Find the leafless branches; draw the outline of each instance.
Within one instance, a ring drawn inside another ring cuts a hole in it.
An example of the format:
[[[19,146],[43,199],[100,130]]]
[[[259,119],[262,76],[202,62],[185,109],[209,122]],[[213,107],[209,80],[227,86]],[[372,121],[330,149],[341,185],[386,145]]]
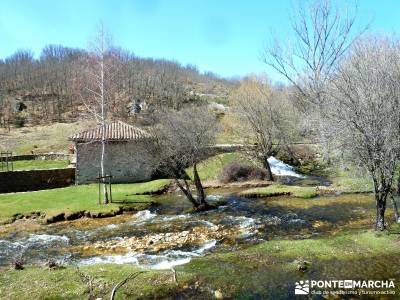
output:
[[[311,102],[317,105],[322,104],[323,99],[321,94],[325,85],[330,79],[342,57],[353,43],[366,30],[367,26],[356,33],[355,29],[355,25],[357,13],[357,7],[351,12],[348,7],[344,10],[334,6],[329,0],[318,0],[316,1],[308,1],[308,7],[301,3],[292,18],[291,27],[296,39],[291,44],[283,46],[277,39],[270,45],[265,48],[263,59],[265,63],[282,75],[290,82]]]
[[[295,130],[295,111],[293,106],[284,93],[279,91],[273,90],[269,84],[259,78],[246,78],[233,94],[231,98],[231,105],[234,112],[243,125],[240,135],[246,137],[246,143],[255,145],[252,151],[252,156],[257,158],[263,165],[267,171],[269,179],[273,180],[272,173],[267,159],[272,155],[276,154],[279,146],[282,147],[292,141]]]
[[[175,179],[176,183],[188,199],[195,207],[200,209],[207,205],[205,201],[205,193],[197,169],[197,165],[205,156],[208,147],[214,145],[217,131],[216,119],[208,111],[206,107],[194,107],[184,109],[180,111],[168,111],[160,114],[158,122],[154,127],[152,133],[152,144],[147,148],[152,150],[153,156],[151,164],[159,166],[159,170]],[[190,184],[187,179],[185,168],[191,166],[193,169],[193,180],[196,188],[197,196],[192,195]]]
[[[130,274],[122,280],[116,284],[113,288],[111,292],[110,299],[110,300],[114,300],[115,299],[115,295],[118,289],[119,288],[125,284],[126,282],[135,278],[141,274],[147,272],[145,271],[137,271],[139,272],[132,273]]]
[[[324,111],[323,107],[326,103],[326,86],[331,80],[339,63],[349,48],[366,30],[368,25],[356,31],[357,7],[351,11],[348,7],[342,8],[335,6],[328,0],[314,0],[310,2],[301,1],[292,19],[291,27],[294,37],[293,43],[282,45],[276,37],[270,44],[266,46],[263,55],[263,61],[293,85],[306,105],[310,105],[315,118],[314,125],[320,133],[320,138],[324,148],[324,159],[329,160],[327,140],[324,124],[321,120]]]
[[[329,89],[330,102],[326,114],[329,118],[329,125],[332,132],[332,142],[336,143],[348,156],[355,163],[367,169],[373,182],[377,209],[376,228],[382,231],[385,227],[384,216],[386,205],[386,200],[392,188],[396,167],[400,157],[400,43],[396,40],[370,37],[356,44],[352,51],[351,55],[341,66]]]

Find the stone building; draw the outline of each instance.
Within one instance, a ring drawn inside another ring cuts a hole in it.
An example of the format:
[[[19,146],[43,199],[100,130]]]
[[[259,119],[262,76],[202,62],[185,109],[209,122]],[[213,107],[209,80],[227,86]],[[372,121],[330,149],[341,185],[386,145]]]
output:
[[[104,129],[105,131],[106,148],[104,163],[106,175],[112,174],[112,181],[117,183],[146,181],[151,178],[152,172],[151,168],[147,165],[143,163],[143,156],[145,154],[143,141],[149,136],[143,129],[130,125],[120,121],[109,123],[105,126],[100,126],[74,134],[70,139],[74,142],[76,154],[76,174],[75,183],[80,184],[91,182],[95,182],[100,171],[101,153],[101,142]]]

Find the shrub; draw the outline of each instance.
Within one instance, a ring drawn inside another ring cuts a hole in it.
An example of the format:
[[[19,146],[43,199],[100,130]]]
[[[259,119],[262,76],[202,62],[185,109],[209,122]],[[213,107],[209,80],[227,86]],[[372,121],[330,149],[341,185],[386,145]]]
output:
[[[20,114],[17,114],[14,119],[14,125],[18,128],[24,127],[26,122],[26,117]]]
[[[24,268],[24,264],[22,260],[23,259],[15,259],[12,263],[12,267],[16,270],[23,270]]]
[[[50,269],[55,269],[62,268],[62,266],[56,261],[51,259],[47,261],[46,266]]]
[[[267,173],[264,169],[252,166],[235,163],[231,163],[225,166],[220,176],[219,180],[224,183],[251,180],[263,180],[267,177]]]

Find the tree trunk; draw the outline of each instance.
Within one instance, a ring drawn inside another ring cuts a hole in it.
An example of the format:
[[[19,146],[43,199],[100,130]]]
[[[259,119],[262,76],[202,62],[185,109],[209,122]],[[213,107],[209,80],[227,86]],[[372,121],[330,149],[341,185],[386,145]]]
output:
[[[62,96],[58,95],[57,100],[57,112],[58,122],[61,122],[62,121],[61,114],[62,106],[62,102],[60,98]]]
[[[193,166],[194,181],[197,193],[198,200],[197,198],[197,200],[200,205],[206,203],[205,198],[206,197],[205,194],[204,189],[201,182],[197,169],[197,165],[196,162]]]
[[[395,219],[397,224],[400,221],[398,209],[395,199],[392,193],[391,196],[391,200],[393,208]]]
[[[105,100],[104,81],[104,58],[103,47],[104,45],[102,44],[101,62],[100,65],[100,73],[101,77],[100,82],[101,107],[101,119],[103,128],[102,129],[102,142],[101,163],[101,173],[103,183],[104,203],[107,204],[109,203],[107,189],[104,176],[106,175],[104,165],[106,146],[105,132],[106,130],[106,104]]]
[[[180,189],[184,194],[188,200],[192,203],[195,208],[196,208],[200,205],[199,204],[194,198],[190,191],[189,187],[186,181],[185,180],[186,189],[179,181],[179,179],[175,179],[176,184],[177,184]]]
[[[263,157],[263,162],[264,168],[265,168],[267,172],[268,180],[273,181],[274,181],[274,179],[271,169],[270,165],[268,161],[268,157]]]
[[[101,167],[101,175],[102,179],[101,180],[103,185],[104,203],[104,204],[108,204],[109,203],[107,189],[104,176],[105,176],[105,169],[104,165],[105,155],[105,150],[106,144],[104,135],[105,130],[105,126],[104,124],[103,131],[103,136],[101,146],[102,146],[101,153],[101,163],[100,161]]]
[[[397,180],[397,194],[400,195],[400,174]]]
[[[383,199],[382,195],[377,195],[375,196],[376,200],[376,219],[375,230],[383,231],[385,228],[385,222],[384,218],[386,206],[386,199]]]
[[[330,157],[328,140],[325,130],[321,121],[322,120],[319,120],[320,126],[319,124],[320,134],[320,141],[323,149],[323,153],[322,157],[324,162],[328,164],[330,164]]]

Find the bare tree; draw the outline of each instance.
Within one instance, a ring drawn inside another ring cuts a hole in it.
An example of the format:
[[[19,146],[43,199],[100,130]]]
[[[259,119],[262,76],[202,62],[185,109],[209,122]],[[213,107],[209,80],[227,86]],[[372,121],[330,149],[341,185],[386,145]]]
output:
[[[90,49],[85,60],[83,82],[80,82],[80,96],[84,105],[91,116],[102,128],[101,133],[100,176],[103,181],[104,204],[109,203],[107,190],[104,178],[107,174],[105,169],[106,151],[106,127],[108,118],[109,100],[113,95],[111,92],[112,89],[113,77],[115,73],[113,61],[111,53],[111,37],[106,31],[103,24],[101,23],[94,39],[90,44]]]
[[[385,217],[386,201],[394,183],[395,169],[400,157],[400,42],[387,39],[369,38],[356,44],[350,56],[340,68],[337,77],[333,82],[329,91],[331,101],[327,115],[329,119],[329,125],[334,134],[333,142],[340,146],[340,150],[345,152],[352,162],[365,168],[368,172],[373,182],[376,206],[376,221],[375,228],[382,231],[385,227]]]
[[[284,77],[295,87],[301,99],[311,106],[315,116],[314,124],[319,132],[324,154],[324,159],[329,161],[329,151],[326,134],[326,129],[322,120],[326,98],[325,88],[330,81],[340,60],[354,42],[368,28],[366,27],[359,31],[354,30],[357,14],[357,8],[353,11],[333,6],[330,0],[301,1],[292,19],[291,28],[294,35],[294,41],[283,46],[276,37],[273,42],[266,46],[263,55],[263,61]]]
[[[234,112],[241,121],[241,136],[245,137],[245,144],[255,144],[249,149],[252,153],[263,165],[267,171],[269,180],[274,180],[268,160],[269,157],[277,154],[278,150],[288,144],[293,137],[295,120],[294,121],[295,112],[291,104],[287,98],[283,97],[282,92],[274,91],[268,83],[260,78],[246,78],[231,96],[231,106]]]
[[[207,108],[201,107],[185,108],[180,111],[168,111],[160,115],[158,124],[153,128],[152,133],[153,138],[151,147],[147,149],[153,153],[151,164],[157,165],[160,171],[169,176],[175,179],[177,185],[187,198],[193,205],[196,210],[203,210],[210,207],[206,200],[206,195],[197,168],[198,163],[206,156],[210,146],[214,145],[217,131],[216,118],[208,113]],[[192,167],[193,175],[193,181],[197,194],[196,198],[192,193],[189,178],[185,170],[188,167]]]

